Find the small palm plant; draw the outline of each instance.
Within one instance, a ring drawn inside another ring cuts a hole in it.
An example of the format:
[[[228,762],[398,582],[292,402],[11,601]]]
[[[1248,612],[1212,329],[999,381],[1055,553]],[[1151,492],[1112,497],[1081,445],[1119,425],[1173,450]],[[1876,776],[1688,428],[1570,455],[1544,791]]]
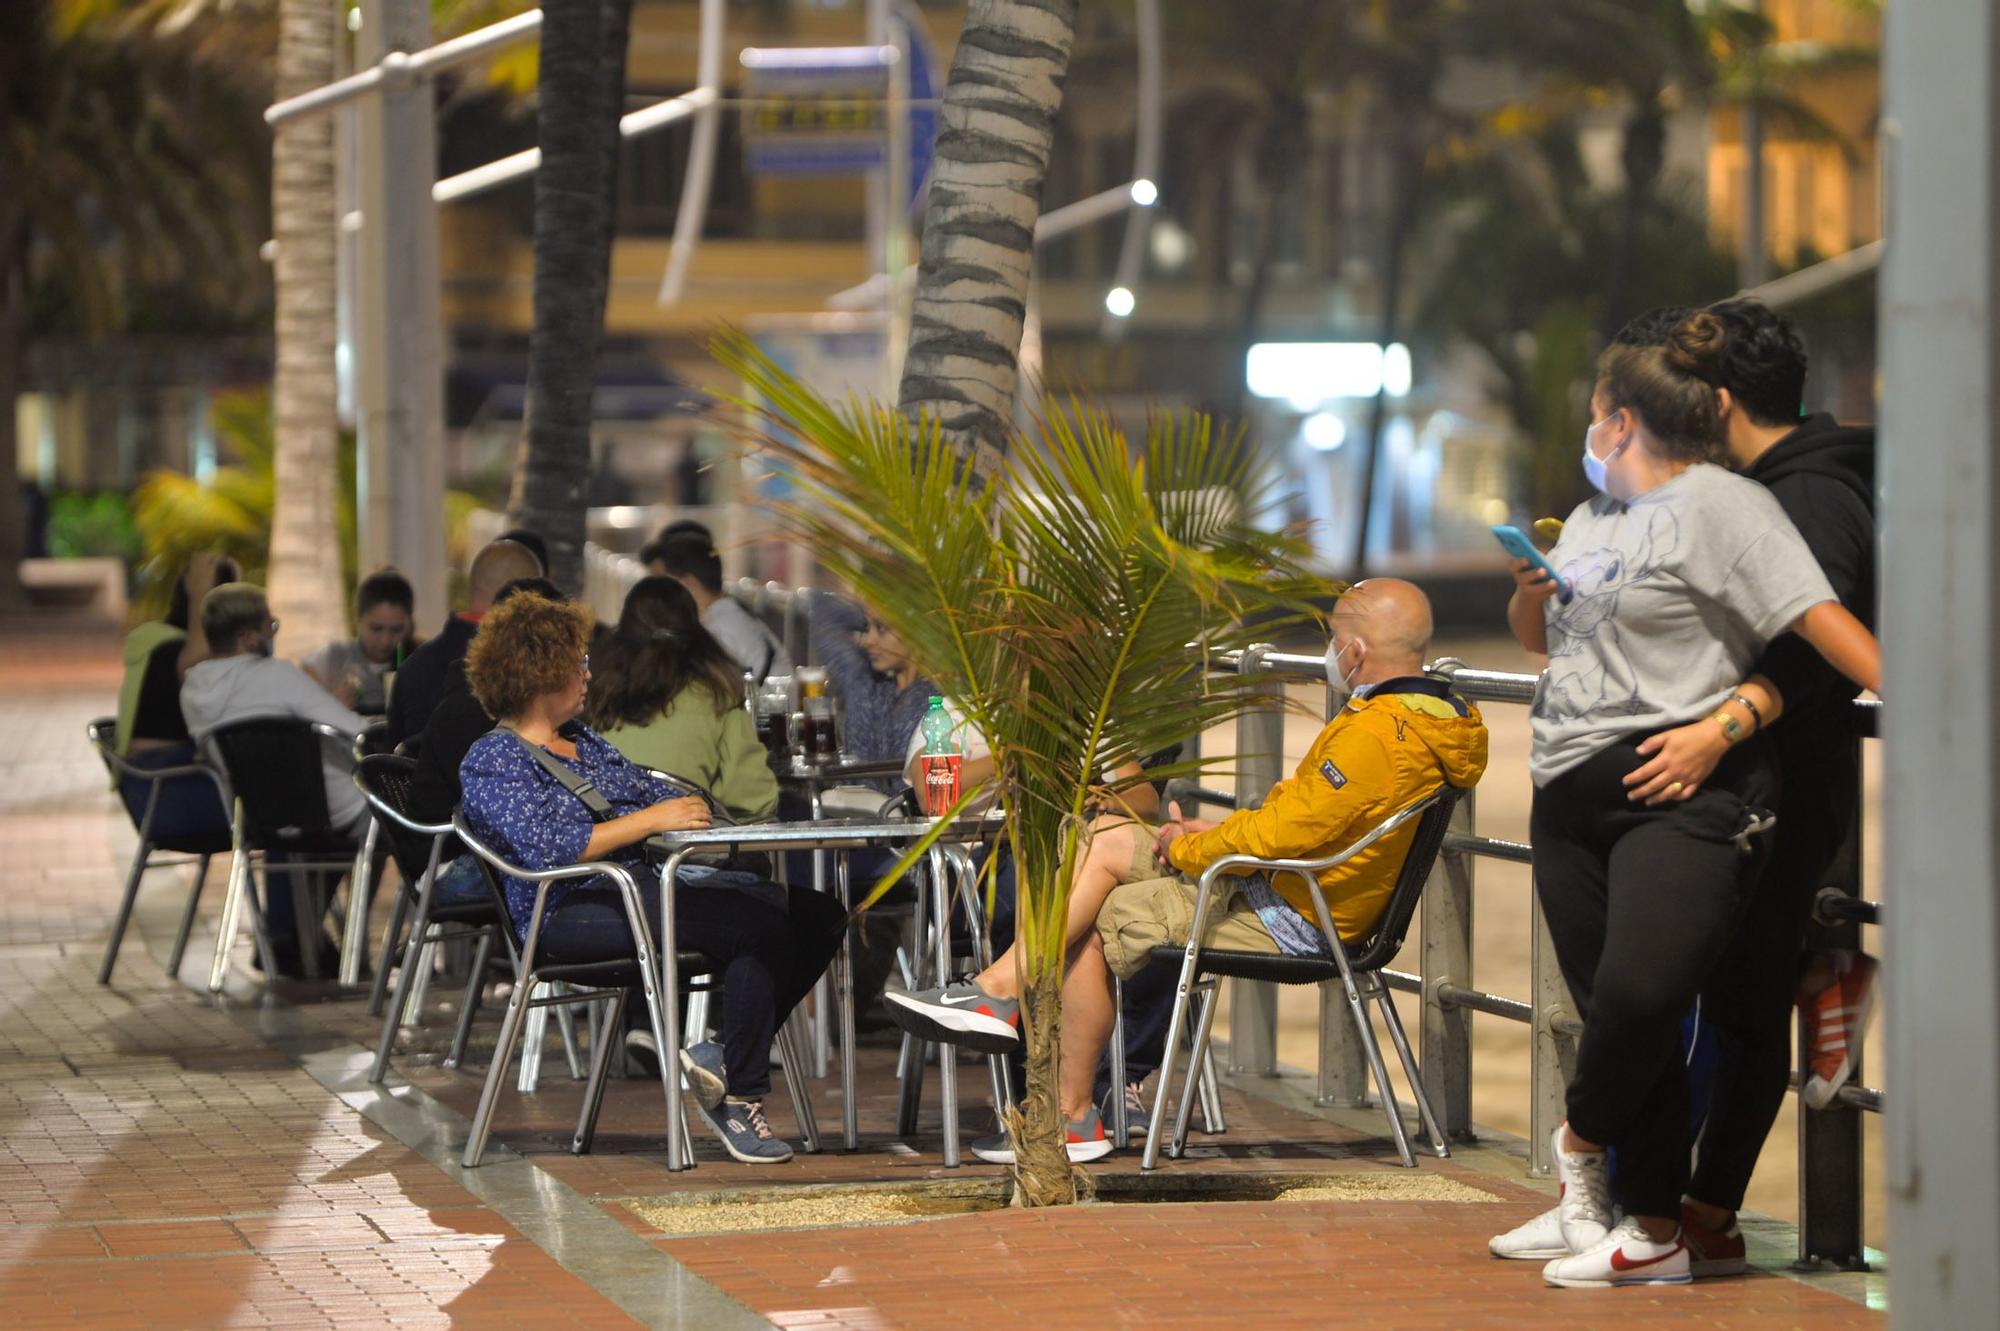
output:
[[[1304,541],[1254,526],[1265,495],[1255,459],[1239,433],[1220,433],[1201,414],[1158,415],[1136,449],[1108,417],[1071,400],[1014,441],[998,471],[982,482],[928,418],[916,422],[877,404],[831,405],[780,370],[741,334],[718,337],[714,354],[752,390],[759,444],[806,498],[779,508],[782,522],[907,642],[917,663],[987,740],[996,762],[1007,844],[1014,854],[1028,1087],[1007,1125],[1017,1145],[1017,1203],[1057,1205],[1077,1199],[1080,1179],[1066,1157],[1057,1086],[1068,886],[1084,845],[1088,807],[1102,799],[1099,773],[1170,747],[1247,710],[1256,699],[1256,680],[1214,668],[1212,657],[1314,617],[1310,601],[1330,588],[1303,570]],[[1193,773],[1229,758],[1152,769],[1155,780]]]

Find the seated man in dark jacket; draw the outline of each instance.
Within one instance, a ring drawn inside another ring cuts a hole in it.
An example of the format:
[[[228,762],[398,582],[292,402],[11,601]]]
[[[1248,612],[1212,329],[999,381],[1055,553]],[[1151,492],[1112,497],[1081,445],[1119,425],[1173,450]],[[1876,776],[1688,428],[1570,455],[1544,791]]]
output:
[[[439,633],[416,648],[401,665],[388,705],[386,743],[392,746],[424,730],[445,692],[448,676],[454,664],[463,660],[480,620],[502,587],[519,579],[538,578],[543,570],[531,549],[504,538],[488,544],[474,557],[468,575],[468,610],[450,616]]]

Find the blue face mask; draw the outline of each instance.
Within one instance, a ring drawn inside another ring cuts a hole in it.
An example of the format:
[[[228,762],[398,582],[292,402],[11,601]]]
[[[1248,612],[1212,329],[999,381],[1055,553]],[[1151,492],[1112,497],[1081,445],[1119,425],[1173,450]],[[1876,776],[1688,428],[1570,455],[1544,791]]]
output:
[[[1583,470],[1590,483],[1597,491],[1610,497],[1617,498],[1609,486],[1607,468],[1610,461],[1614,459],[1630,445],[1629,437],[1614,448],[1609,456],[1601,459],[1596,456],[1592,447],[1592,440],[1597,430],[1612,419],[1618,413],[1614,413],[1591,425],[1586,432],[1582,457]]]

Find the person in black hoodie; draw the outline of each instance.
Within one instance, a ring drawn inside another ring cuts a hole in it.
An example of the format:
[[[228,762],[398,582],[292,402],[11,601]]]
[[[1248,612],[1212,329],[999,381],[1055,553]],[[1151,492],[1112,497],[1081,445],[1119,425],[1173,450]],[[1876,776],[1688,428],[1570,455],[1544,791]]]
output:
[[[1814,896],[1849,833],[1861,782],[1850,709],[1859,690],[1795,634],[1773,640],[1741,695],[1753,700],[1753,729],[1774,724],[1783,783],[1773,853],[1732,945],[1716,967],[1701,1015],[1718,1041],[1713,1091],[1682,1221],[1698,1274],[1724,1274],[1744,1268],[1744,1246],[1734,1217],[1791,1077],[1790,1011],[1799,991],[1805,934]],[[1729,330],[1716,379],[1729,464],[1767,486],[1800,532],[1842,604],[1873,631],[1875,621],[1874,430],[1840,425],[1828,414],[1803,415],[1807,351],[1792,321],[1755,300],[1738,299],[1708,307]],[[1627,778],[1634,799],[1655,802],[1689,797],[1736,737],[1708,719],[1656,739],[1654,759]],[[1851,1006],[1849,1037],[1858,1043],[1864,993],[1874,970],[1865,959],[1828,989],[1834,1007]],[[1620,340],[1644,341],[1651,316],[1621,334]]]

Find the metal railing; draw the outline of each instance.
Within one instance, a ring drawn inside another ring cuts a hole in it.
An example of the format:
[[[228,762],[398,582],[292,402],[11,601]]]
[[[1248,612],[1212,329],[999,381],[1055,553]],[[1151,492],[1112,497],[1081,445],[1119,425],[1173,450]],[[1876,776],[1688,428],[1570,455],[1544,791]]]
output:
[[[1421,998],[1420,1067],[1431,1104],[1448,1137],[1472,1139],[1471,1017],[1475,1012],[1526,1024],[1531,1036],[1529,1173],[1546,1177],[1550,1137],[1564,1114],[1564,1095],[1581,1027],[1560,974],[1538,900],[1531,899],[1530,995],[1525,999],[1487,993],[1473,986],[1474,868],[1480,858],[1532,865],[1532,846],[1478,834],[1475,790],[1460,800],[1443,852],[1423,897],[1419,970],[1382,972],[1391,986]],[[1856,1114],[1813,1110],[1800,1103],[1799,1266],[1863,1269],[1861,1133]],[[1270,705],[1245,714],[1237,723],[1236,806],[1253,808],[1276,781],[1283,758],[1284,681],[1325,682],[1323,658],[1258,646],[1219,657],[1221,668],[1268,676]],[[1317,1099],[1323,1105],[1362,1106],[1369,1100],[1365,1068],[1337,989],[1322,986]],[[1276,987],[1263,983],[1232,981],[1230,1062],[1235,1072],[1275,1075]],[[1859,899],[1859,845],[1842,856],[1843,883],[1823,889],[1815,907],[1819,924],[1843,929],[1848,936],[1827,941],[1853,946],[1860,923],[1875,924],[1880,907]],[[1473,702],[1525,705],[1533,702],[1538,675],[1478,670],[1449,657],[1434,663]],[[1851,1083],[1836,1096],[1838,1106],[1881,1113],[1882,1091]],[[1880,703],[1856,702],[1856,740],[1876,734]],[[1193,789],[1194,797],[1226,800],[1221,792]]]

